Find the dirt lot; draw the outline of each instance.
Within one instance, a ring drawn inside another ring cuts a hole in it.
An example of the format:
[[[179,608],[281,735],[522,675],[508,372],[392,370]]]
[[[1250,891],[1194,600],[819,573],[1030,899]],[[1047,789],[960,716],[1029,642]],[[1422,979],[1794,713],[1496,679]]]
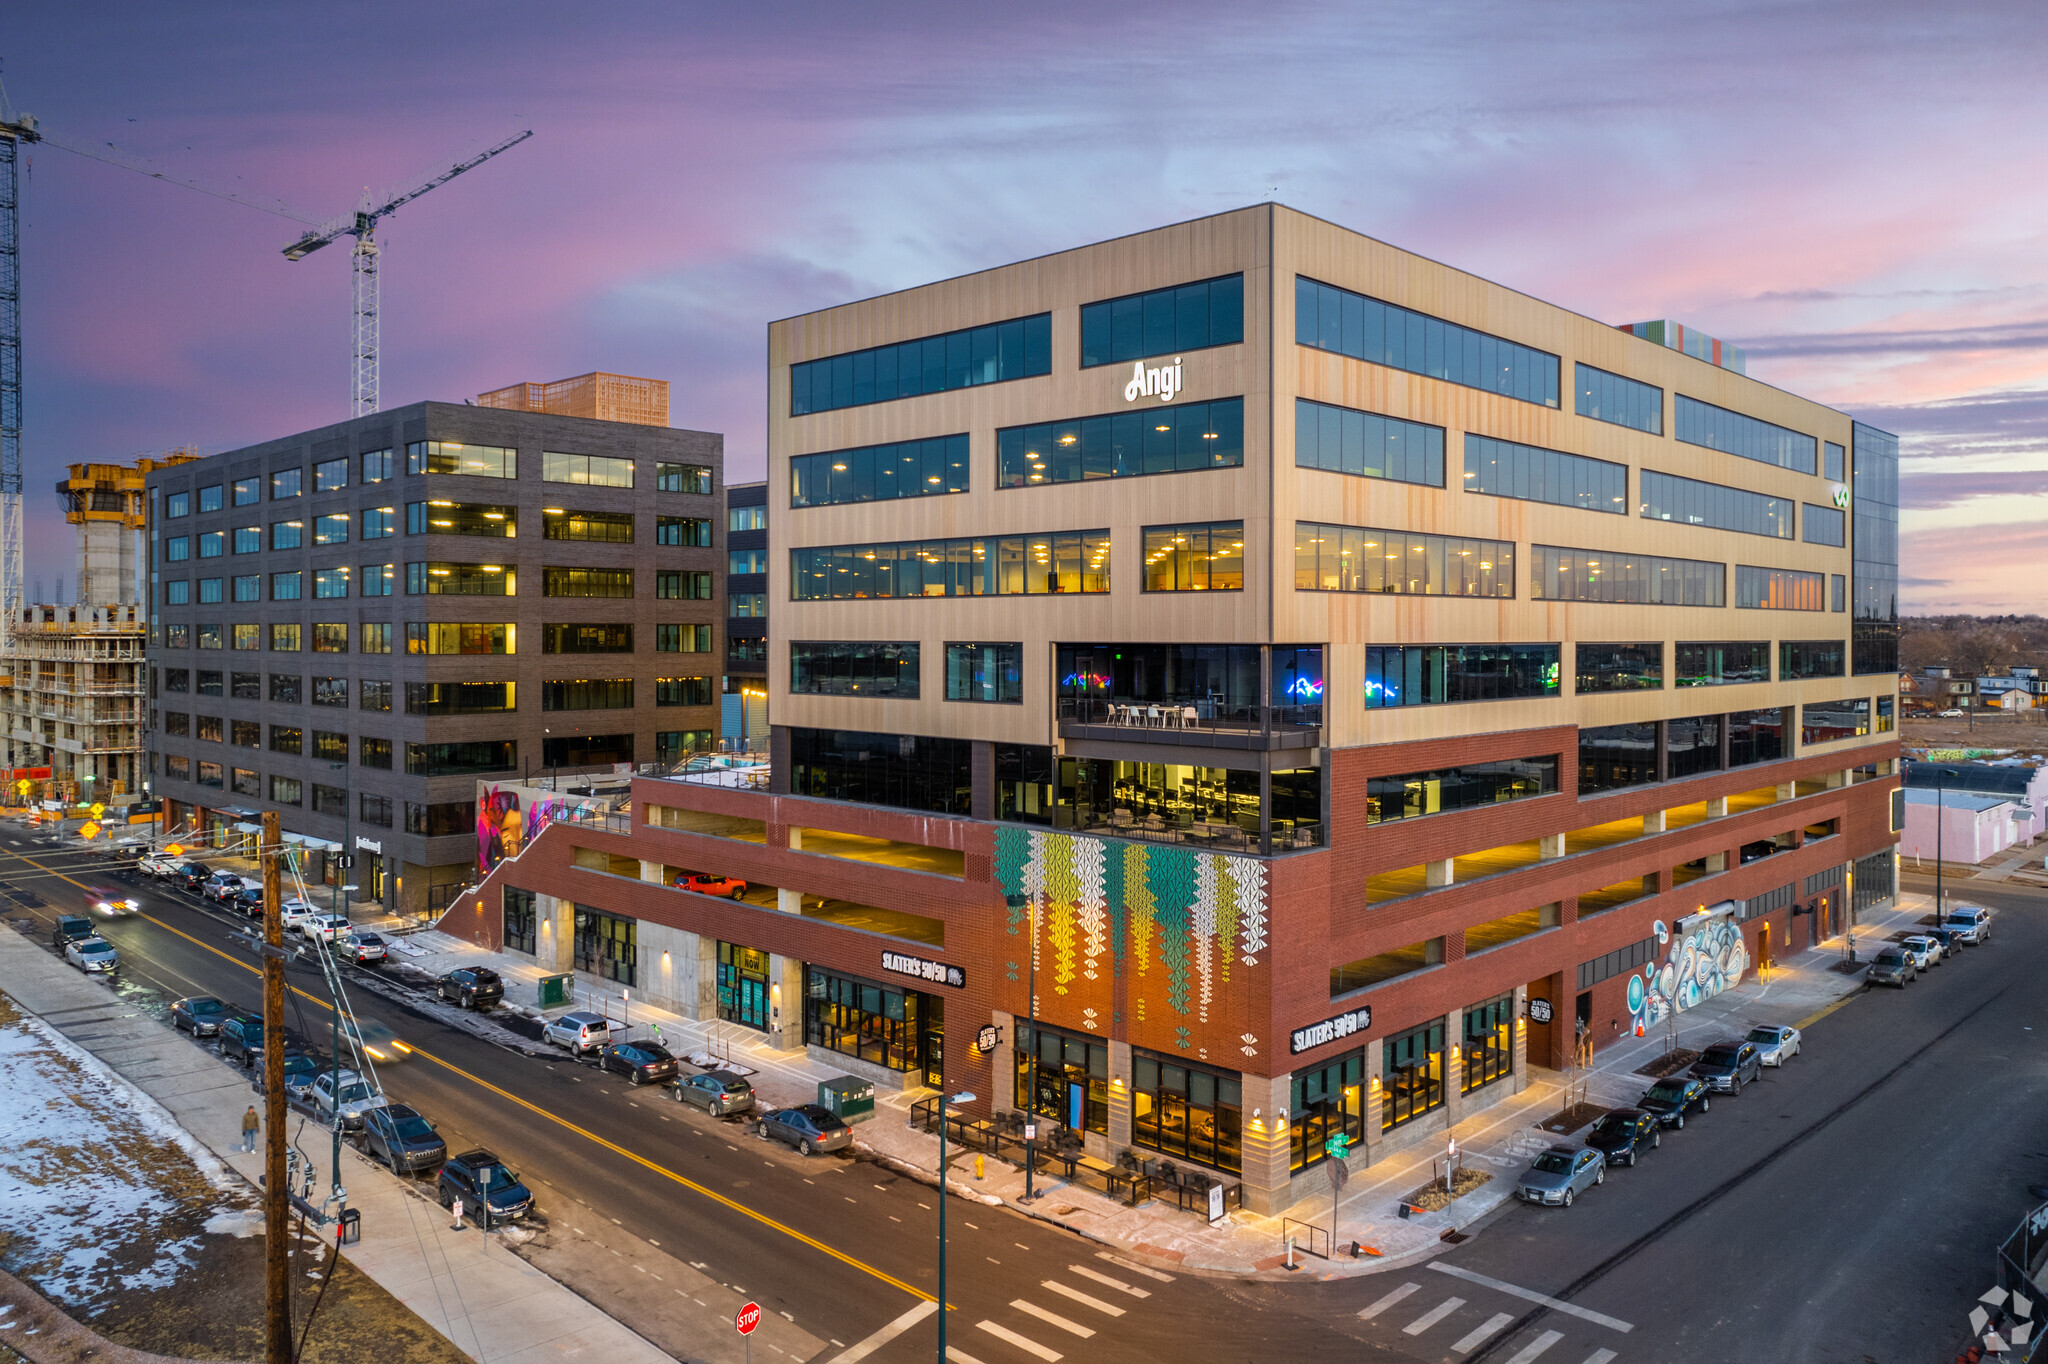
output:
[[[0,1264],[112,1341],[166,1355],[249,1361],[263,1357],[264,1241],[252,1192],[146,1099],[63,1045],[0,993],[0,1091],[9,1095],[9,1119],[0,1138]],[[340,1259],[305,1350],[307,1364],[375,1359],[381,1364],[460,1364],[466,1357],[380,1288]],[[292,1276],[295,1316],[302,1330],[329,1259],[311,1233],[295,1238]]]
[[[1900,739],[1905,748],[2012,749],[2020,756],[2048,755],[2048,709],[2014,714],[1978,715],[1975,720],[1905,717],[1900,724]]]

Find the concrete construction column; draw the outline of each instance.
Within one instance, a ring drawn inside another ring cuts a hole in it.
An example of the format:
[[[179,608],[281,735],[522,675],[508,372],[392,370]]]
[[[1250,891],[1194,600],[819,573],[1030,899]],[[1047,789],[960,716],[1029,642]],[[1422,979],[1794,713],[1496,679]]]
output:
[[[769,974],[771,1006],[769,1037],[772,1047],[785,1051],[801,1050],[804,1046],[803,1003],[803,964],[800,960],[771,953]]]
[[[1648,812],[1643,815],[1643,830],[1645,834],[1661,832],[1665,831],[1667,827],[1667,812],[1662,809]]]
[[[697,938],[697,963],[695,975],[695,1011],[690,1015],[700,1021],[718,1019],[717,970],[717,939],[707,934]]]
[[[1796,782],[1781,782],[1776,785],[1776,800],[1780,802],[1787,801],[1795,798],[1796,792]]]
[[[694,1017],[696,1004],[696,981],[699,954],[697,934],[641,919],[637,924],[638,970],[639,989],[635,995],[654,1005]]]
[[[1706,813],[1709,818],[1723,818],[1728,814],[1728,800],[1726,796],[1709,799],[1706,803]]]
[[[779,887],[777,891],[777,902],[776,907],[780,912],[801,916],[802,908],[802,892],[785,887]],[[792,836],[797,832],[792,828]]]
[[[1431,888],[1447,887],[1453,884],[1454,870],[1454,863],[1452,859],[1442,859],[1425,863],[1425,871],[1426,887]]]
[[[802,827],[794,825],[786,826],[787,840],[787,848],[791,851],[802,851]]]
[[[1526,1011],[1527,999],[1527,989],[1525,985],[1515,987],[1513,994],[1512,1012],[1513,1020],[1511,1038],[1511,1067],[1513,1074],[1513,1092],[1519,1093],[1526,1089],[1528,1082],[1528,1048]]]
[[[552,973],[568,972],[572,969],[574,948],[574,906],[572,901],[536,892],[535,899],[535,914],[537,922],[536,961],[542,968]]]
[[[1134,1104],[1132,1057],[1130,1043],[1112,1039],[1109,1043],[1109,1071],[1110,1077],[1107,1125],[1108,1144],[1113,1152],[1131,1145]]]
[[[1826,776],[1826,784],[1829,789],[1836,789],[1849,786],[1853,783],[1853,775],[1851,769],[1841,769],[1828,772]]]
[[[1244,1208],[1267,1217],[1285,1211],[1292,1201],[1291,1189],[1289,1113],[1291,1074],[1268,1078],[1244,1072],[1241,1077],[1242,1171],[1242,1196]]]
[[[640,859],[640,881],[658,884],[663,883],[663,863]]]
[[[1539,840],[1539,855],[1542,860],[1549,860],[1563,857],[1566,853],[1566,833],[1560,832],[1555,834],[1541,836]]]

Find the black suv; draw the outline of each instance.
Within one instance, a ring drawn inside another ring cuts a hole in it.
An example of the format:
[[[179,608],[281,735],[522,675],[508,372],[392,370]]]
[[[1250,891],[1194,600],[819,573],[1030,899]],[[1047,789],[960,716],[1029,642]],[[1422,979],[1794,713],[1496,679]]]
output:
[[[173,883],[190,892],[198,892],[212,876],[212,869],[205,864],[195,861],[182,863],[172,877]]]
[[[1745,1084],[1761,1077],[1761,1051],[1754,1043],[1744,1040],[1718,1042],[1708,1047],[1688,1072],[1713,1090],[1737,1095]]]
[[[1625,1165],[1633,1168],[1643,1149],[1658,1147],[1661,1142],[1660,1122],[1656,1115],[1639,1108],[1620,1108],[1611,1111],[1596,1122],[1585,1139],[1585,1144],[1601,1152],[1608,1166]]]
[[[504,990],[501,979],[493,969],[481,967],[456,969],[442,976],[437,983],[438,996],[465,1008],[478,1009],[502,1001]]]
[[[1704,1082],[1687,1075],[1674,1075],[1658,1081],[1639,1099],[1636,1106],[1655,1116],[1662,1125],[1683,1130],[1688,1110],[1696,1109],[1704,1114],[1710,1107],[1710,1097]]]
[[[441,1163],[446,1155],[446,1144],[427,1120],[407,1105],[391,1104],[366,1111],[361,1141],[366,1152],[389,1165],[394,1173],[409,1175]]]
[[[92,921],[83,915],[58,915],[52,931],[52,943],[60,952],[71,942],[95,936],[97,930]]]
[[[437,1193],[442,1206],[449,1208],[457,1197],[463,1201],[466,1214],[475,1216],[486,1229],[494,1222],[517,1220],[532,1212],[532,1194],[492,1152],[476,1149],[449,1158],[442,1164],[437,1183]]]
[[[244,1013],[229,1018],[220,1025],[219,1033],[222,1059],[235,1061],[245,1066],[261,1065],[264,1040],[264,1022],[261,1017]]]

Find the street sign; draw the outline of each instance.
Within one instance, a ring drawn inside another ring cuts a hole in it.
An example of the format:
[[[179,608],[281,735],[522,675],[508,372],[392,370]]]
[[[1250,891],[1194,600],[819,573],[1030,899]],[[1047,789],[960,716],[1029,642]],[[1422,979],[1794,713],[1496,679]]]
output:
[[[331,859],[340,869],[347,869],[352,867],[354,863],[354,855],[347,853],[335,854]]]
[[[1327,1156],[1340,1161],[1347,1157],[1350,1143],[1349,1135],[1338,1133],[1330,1136],[1325,1140],[1324,1149]]]
[[[1208,1224],[1213,1225],[1224,1219],[1224,1187],[1221,1181],[1211,1183],[1208,1189]]]
[[[750,1301],[739,1310],[736,1319],[736,1329],[742,1337],[751,1335],[758,1327],[761,1317],[761,1309],[758,1303]]]

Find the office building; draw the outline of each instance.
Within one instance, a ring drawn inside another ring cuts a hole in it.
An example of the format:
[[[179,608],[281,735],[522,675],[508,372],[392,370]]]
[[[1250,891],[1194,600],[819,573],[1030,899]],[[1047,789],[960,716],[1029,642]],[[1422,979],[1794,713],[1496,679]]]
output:
[[[314,851],[313,875],[409,913],[436,912],[476,876],[477,778],[540,780],[671,762],[714,743],[723,567],[717,537],[723,441],[713,433],[489,407],[423,402],[217,455],[149,475],[152,755],[167,828],[218,841],[276,808],[288,838]],[[357,860],[347,873],[329,854],[348,849]]]
[[[983,1109],[1034,1109],[1108,1159],[1128,1147],[1219,1170],[1260,1211],[1326,1192],[1330,1137],[1347,1136],[1353,1164],[1443,1140],[1444,1129],[1552,1069],[1666,1021],[1892,895],[1896,861],[1896,441],[1884,432],[1738,372],[1739,353],[1674,324],[1633,329],[1597,321],[1277,205],[1260,205],[779,321],[769,326],[769,790],[744,790],[721,774],[634,784],[631,831],[558,823],[449,911],[447,928],[762,1031],[882,1082],[974,1090]],[[717,900],[675,886],[685,871],[745,879],[744,898]]]
[[[725,747],[738,750],[765,749],[768,732],[767,703],[767,627],[768,605],[766,563],[769,550],[767,487],[765,481],[727,486],[727,578],[726,669],[723,685],[720,737]]]

